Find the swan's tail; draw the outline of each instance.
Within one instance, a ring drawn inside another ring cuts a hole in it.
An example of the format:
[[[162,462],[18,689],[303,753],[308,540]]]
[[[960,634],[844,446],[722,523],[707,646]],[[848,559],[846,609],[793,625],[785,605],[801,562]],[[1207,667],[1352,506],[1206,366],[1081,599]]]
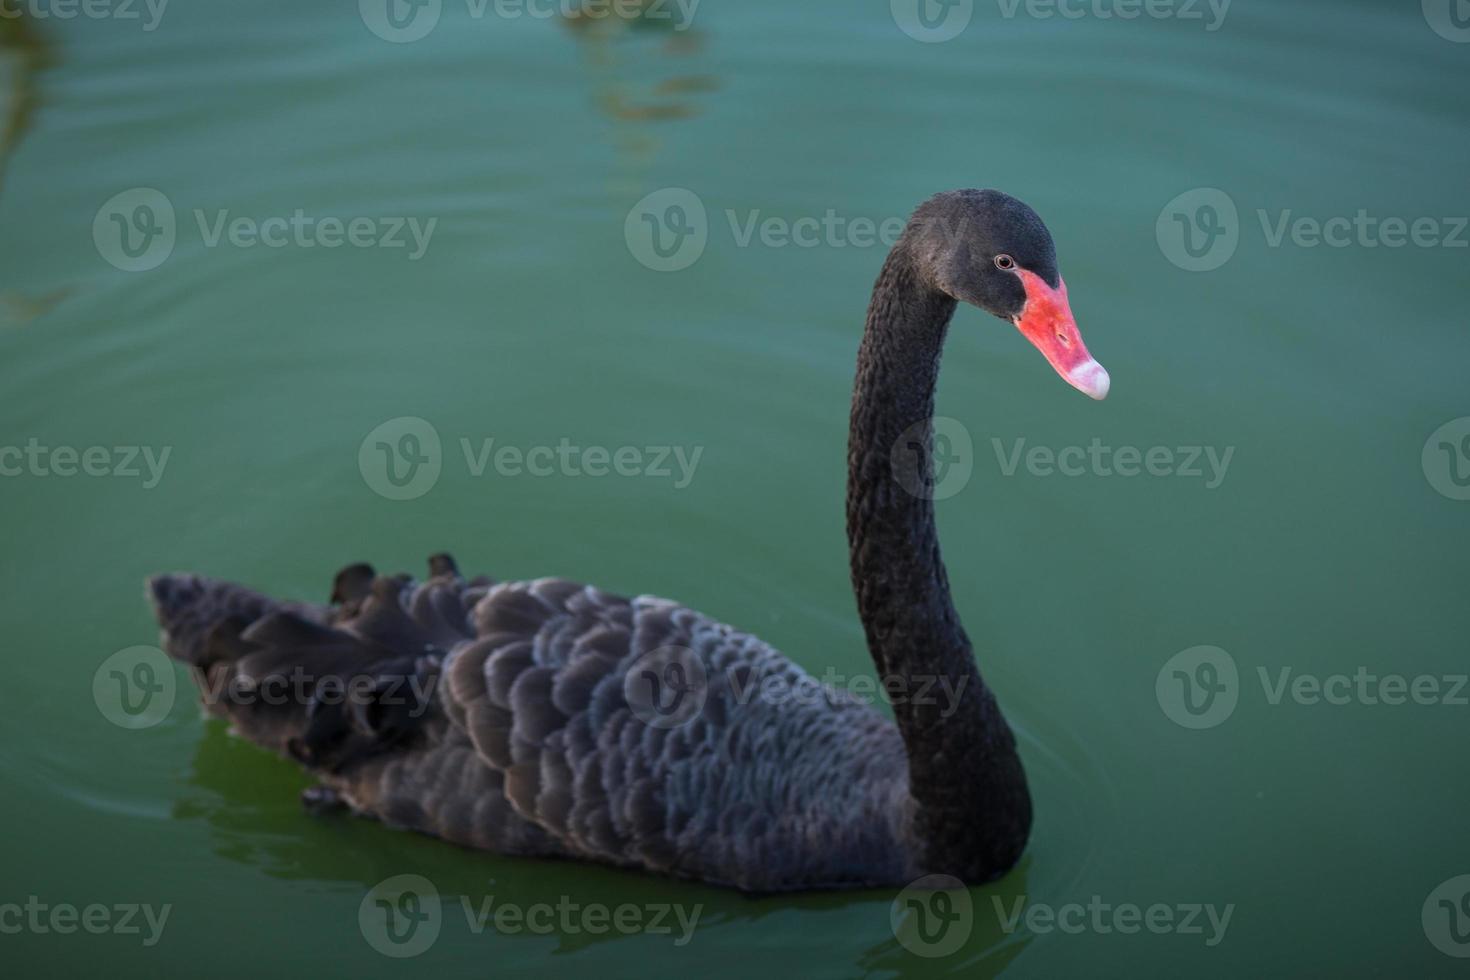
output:
[[[228,719],[240,735],[320,771],[337,771],[350,763],[400,744],[419,730],[431,712],[430,698],[448,639],[462,639],[466,621],[461,605],[445,603],[443,593],[456,598],[468,591],[448,557],[431,562],[431,580],[410,593],[408,577],[378,577],[365,565],[351,566],[338,574],[330,605],[282,602],[235,584],[188,574],[156,576],[148,581],[148,594],[163,632],[163,646],[172,657],[189,666],[207,711]],[[419,623],[407,613],[421,593],[428,593],[435,612],[448,612],[450,622]]]
[[[162,645],[168,654],[183,663],[197,667],[206,667],[216,628],[226,621],[235,621],[243,629],[281,609],[284,605],[266,596],[236,584],[191,574],[156,575],[147,581],[147,595],[162,631]],[[297,606],[298,610],[323,618],[326,610]]]

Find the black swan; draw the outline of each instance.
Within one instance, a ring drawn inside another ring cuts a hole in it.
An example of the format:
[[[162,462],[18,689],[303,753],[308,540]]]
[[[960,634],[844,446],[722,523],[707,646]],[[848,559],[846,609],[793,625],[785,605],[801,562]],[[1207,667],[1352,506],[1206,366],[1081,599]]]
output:
[[[148,588],[169,654],[191,667],[206,706],[250,740],[302,763],[320,782],[303,795],[309,809],[349,809],[456,843],[512,855],[580,858],[760,892],[903,884],[933,873],[981,884],[1008,872],[1023,854],[1033,809],[1013,734],[980,674],[952,603],[936,534],[930,478],[934,392],[947,328],[960,300],[1012,321],[1074,387],[1101,400],[1110,380],[1084,347],[1072,317],[1049,232],[1029,206],[998,192],[966,190],[937,195],[918,208],[877,278],[861,346],[851,415],[847,517],[852,579],[869,651],[894,703],[896,724],[856,696],[821,684],[765,643],[673,602],[653,597],[623,598],[561,579],[498,583],[464,579],[447,555],[434,556],[422,584],[354,564],[337,575],[329,605],[277,601],[235,584],[184,574],[155,577]],[[899,457],[920,468],[919,493],[895,471]]]

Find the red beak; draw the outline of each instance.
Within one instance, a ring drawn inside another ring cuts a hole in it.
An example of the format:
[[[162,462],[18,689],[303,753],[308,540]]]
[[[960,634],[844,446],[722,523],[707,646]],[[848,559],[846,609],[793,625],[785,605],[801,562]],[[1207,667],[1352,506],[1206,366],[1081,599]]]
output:
[[[1053,289],[1039,276],[1024,269],[1018,269],[1017,273],[1026,289],[1027,301],[1020,315],[1014,321],[1024,336],[1033,343],[1058,373],[1071,385],[1094,399],[1103,400],[1110,390],[1110,378],[1107,371],[1090,355],[1082,339],[1069,305],[1065,283],[1059,276],[1057,289]]]

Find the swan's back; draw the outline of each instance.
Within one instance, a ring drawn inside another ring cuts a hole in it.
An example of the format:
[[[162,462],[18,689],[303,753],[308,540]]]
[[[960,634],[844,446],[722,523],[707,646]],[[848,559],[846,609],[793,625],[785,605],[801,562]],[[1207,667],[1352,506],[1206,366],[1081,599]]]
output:
[[[559,579],[504,583],[463,580],[448,557],[439,556],[426,582],[375,576],[363,565],[339,573],[330,606],[280,603],[239,586],[195,576],[163,576],[149,585],[170,654],[195,667],[206,703],[249,739],[299,761],[319,777],[326,792],[364,814],[461,844],[510,854],[579,857],[762,891],[902,882],[915,875],[905,752],[896,729],[873,709],[815,680],[769,646],[676,603],[649,597],[627,599]]]

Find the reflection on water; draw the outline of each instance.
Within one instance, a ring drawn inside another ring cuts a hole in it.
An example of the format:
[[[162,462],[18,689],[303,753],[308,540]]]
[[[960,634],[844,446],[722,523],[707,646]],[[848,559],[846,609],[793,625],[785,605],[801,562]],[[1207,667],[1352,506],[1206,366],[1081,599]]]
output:
[[[679,905],[698,908],[699,931],[741,926],[774,916],[854,910],[880,940],[863,950],[855,964],[868,974],[878,971],[902,977],[933,974],[936,961],[918,957],[889,933],[889,910],[896,894],[887,889],[750,897],[727,890],[580,863],[575,875],[547,874],[548,867],[562,862],[511,858],[476,852],[348,815],[314,816],[302,809],[297,796],[312,781],[295,767],[228,733],[224,722],[214,718],[206,721],[188,780],[191,791],[173,807],[174,819],[206,821],[215,837],[215,854],[281,879],[344,883],[365,891],[408,868],[432,880],[453,915],[481,920],[483,910],[503,901],[524,908],[535,905]],[[1027,946],[1027,937],[1003,933],[993,903],[1009,909],[1030,892],[1030,858],[999,884],[970,890],[972,913],[959,927],[969,931],[960,953],[942,959],[946,971],[974,977],[995,977]],[[634,937],[614,931],[598,934],[584,929],[556,935],[558,954]]]
[[[31,124],[40,103],[37,79],[40,73],[55,63],[52,49],[22,9],[5,10],[5,16],[0,18],[0,63],[8,73],[11,81],[0,131],[0,193],[4,190],[5,177],[15,148]]]
[[[873,934],[887,937],[862,954],[864,968],[892,970],[902,977],[913,965],[914,957],[889,935],[887,910],[894,893],[882,890],[749,897],[736,892],[589,864],[576,864],[575,875],[547,873],[566,862],[512,858],[474,851],[349,815],[308,815],[297,798],[312,780],[294,766],[228,733],[224,721],[206,720],[188,779],[190,790],[173,808],[174,819],[205,821],[214,835],[216,855],[282,879],[341,883],[365,890],[408,869],[424,875],[435,885],[452,914],[479,917],[488,898],[525,908],[534,905],[680,905],[700,908],[697,927],[701,932],[749,923],[793,912],[820,913],[867,906],[860,917],[871,922]],[[1026,891],[1026,863],[998,888],[972,890],[976,919],[963,966],[971,976],[995,975],[1024,945],[998,932],[988,897],[994,891],[1008,906]],[[558,954],[637,937],[612,931],[600,934],[584,930],[556,934]],[[546,938],[527,932],[506,937]]]
[[[35,295],[28,295],[18,292],[0,293],[0,326],[19,326],[47,313],[66,298],[73,292],[72,288],[66,287]]]
[[[260,867],[269,875],[286,878],[315,877],[297,870],[309,866],[315,853],[311,841],[288,833],[288,824],[299,824],[304,817],[299,808],[287,808],[284,802],[296,803],[299,792],[311,783],[304,775],[227,732],[227,726],[219,720],[208,720],[204,728],[188,783],[200,790],[181,799],[174,805],[173,816],[178,819],[205,819],[215,831],[216,853],[232,860]]]
[[[618,14],[595,16],[586,12],[593,4],[584,2],[581,8],[563,15],[562,22],[584,45],[598,82],[597,106],[612,119],[626,121],[651,121],[689,118],[697,114],[700,108],[693,96],[718,90],[718,81],[708,74],[680,73],[657,79],[650,78],[650,60],[645,56],[650,46],[664,59],[682,59],[697,55],[704,48],[705,35],[669,15],[669,4],[640,0],[636,16]]]
[[[38,78],[41,72],[55,64],[54,52],[22,8],[7,9],[0,19],[0,67],[9,77],[3,120],[0,124],[0,194],[4,193],[7,173],[15,150],[34,120],[40,104]],[[46,313],[70,293],[71,289],[61,289],[33,296],[17,292],[0,293],[0,327],[20,325]]]
[[[691,63],[705,48],[707,35],[668,16],[669,4],[639,0],[638,16],[594,15],[587,12],[593,5],[585,0],[579,9],[562,16],[561,23],[578,41],[585,54],[594,85],[594,101],[600,111],[616,124],[612,133],[621,162],[610,189],[617,196],[643,193],[643,175],[662,144],[650,125],[695,117],[701,110],[701,97],[717,91],[721,85],[715,76],[695,70]]]

